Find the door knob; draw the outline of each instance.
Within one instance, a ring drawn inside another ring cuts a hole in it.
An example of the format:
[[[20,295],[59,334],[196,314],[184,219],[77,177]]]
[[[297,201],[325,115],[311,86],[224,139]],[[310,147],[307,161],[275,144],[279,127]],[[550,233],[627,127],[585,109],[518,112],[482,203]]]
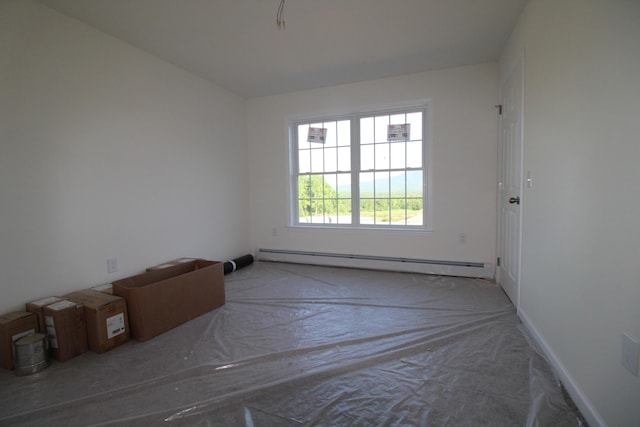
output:
[[[509,203],[512,204],[520,204],[520,198],[518,197],[512,197],[510,198],[509,199]]]

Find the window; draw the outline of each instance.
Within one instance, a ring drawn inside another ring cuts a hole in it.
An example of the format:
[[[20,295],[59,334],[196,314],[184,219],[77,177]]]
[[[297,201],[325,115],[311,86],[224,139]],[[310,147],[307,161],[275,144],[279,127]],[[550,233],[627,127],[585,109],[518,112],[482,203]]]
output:
[[[296,122],[291,126],[291,156],[292,224],[302,226],[329,226],[359,228],[372,228],[426,229],[427,183],[425,130],[426,108],[416,108],[407,110],[372,113]]]

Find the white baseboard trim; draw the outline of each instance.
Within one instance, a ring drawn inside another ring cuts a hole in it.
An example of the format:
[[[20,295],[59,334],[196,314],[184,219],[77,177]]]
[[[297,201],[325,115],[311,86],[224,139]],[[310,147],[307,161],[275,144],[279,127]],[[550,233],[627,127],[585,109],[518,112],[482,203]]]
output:
[[[518,315],[527,331],[536,342],[541,349],[551,365],[554,372],[571,397],[590,427],[607,427],[607,425],[590,401],[579,387],[555,353],[544,338],[533,324],[527,315],[520,308]]]
[[[466,277],[494,279],[495,266],[490,263],[429,260],[392,257],[332,253],[271,249],[261,249],[257,249],[256,258],[261,261],[300,263],[304,264],[355,268],[416,273]]]

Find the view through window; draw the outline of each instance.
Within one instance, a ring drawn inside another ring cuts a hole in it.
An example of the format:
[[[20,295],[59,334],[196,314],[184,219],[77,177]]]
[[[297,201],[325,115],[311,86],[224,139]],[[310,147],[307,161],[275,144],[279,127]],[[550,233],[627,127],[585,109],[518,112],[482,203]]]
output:
[[[333,226],[421,229],[425,226],[426,184],[424,127],[425,119],[425,109],[413,109],[405,111],[384,112],[295,123],[293,127],[294,209],[296,225]]]

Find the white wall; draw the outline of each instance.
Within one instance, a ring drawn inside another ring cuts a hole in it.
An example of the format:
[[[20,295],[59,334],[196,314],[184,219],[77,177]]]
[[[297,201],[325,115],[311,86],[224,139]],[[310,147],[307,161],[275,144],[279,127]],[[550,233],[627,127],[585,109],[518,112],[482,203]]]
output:
[[[81,289],[140,272],[145,267],[177,257],[196,256],[222,260],[248,252],[248,190],[246,130],[246,101],[183,71],[30,0],[11,0],[0,3],[0,312],[18,309],[28,300]],[[118,257],[119,273],[107,275],[106,259]]]
[[[251,179],[252,247],[259,248],[302,250],[432,259],[484,262],[495,263],[495,233],[497,118],[494,106],[497,98],[497,63],[470,66],[260,98],[250,100],[248,105],[248,128],[250,173]],[[421,99],[430,99],[431,119],[433,182],[433,232],[315,230],[287,227],[287,182],[288,178],[286,118],[304,115],[318,116],[358,111],[373,107],[399,105]],[[458,236],[463,232],[467,234],[467,244],[459,243]]]
[[[531,0],[528,5],[500,61],[501,75],[524,48],[525,54],[525,169],[533,172],[534,186],[523,194],[523,256],[520,312],[523,319],[538,336],[592,425],[640,426],[640,379],[621,367],[621,344],[623,331],[640,340],[640,200],[638,196],[640,145],[640,2],[620,0]]]

